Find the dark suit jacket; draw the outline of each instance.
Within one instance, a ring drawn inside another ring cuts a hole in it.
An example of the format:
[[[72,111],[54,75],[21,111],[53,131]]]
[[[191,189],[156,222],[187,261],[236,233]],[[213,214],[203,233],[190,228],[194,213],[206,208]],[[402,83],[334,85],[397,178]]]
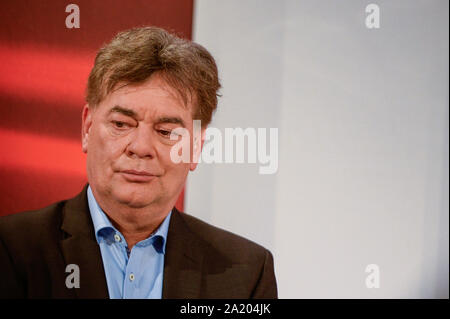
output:
[[[108,298],[108,290],[99,246],[96,242],[93,225],[90,215],[85,187],[81,193],[72,199],[59,202],[39,210],[14,214],[0,218],[0,298]],[[169,227],[166,248],[162,298],[277,298],[277,290],[271,253],[263,247],[229,232],[219,229],[185,213],[181,213],[174,208]],[[80,288],[67,288],[65,282],[68,275],[65,271],[68,264],[77,264],[80,270]]]

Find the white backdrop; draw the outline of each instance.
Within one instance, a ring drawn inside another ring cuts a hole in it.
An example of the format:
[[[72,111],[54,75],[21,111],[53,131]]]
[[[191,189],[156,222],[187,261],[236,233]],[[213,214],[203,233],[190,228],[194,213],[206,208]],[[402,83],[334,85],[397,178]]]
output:
[[[449,235],[448,166],[448,111],[449,107],[448,80],[448,1],[372,1],[380,6],[380,29],[368,29],[365,24],[367,1],[319,1],[197,0],[195,4],[194,40],[205,46],[216,57],[223,86],[221,99],[212,126],[222,129],[226,127],[279,127],[279,169],[275,175],[258,175],[258,164],[202,164],[189,176],[186,194],[186,211],[208,222],[248,238],[270,249],[274,253],[279,296],[285,298],[448,298]],[[380,288],[366,288],[366,267],[369,263],[378,265],[380,272]]]

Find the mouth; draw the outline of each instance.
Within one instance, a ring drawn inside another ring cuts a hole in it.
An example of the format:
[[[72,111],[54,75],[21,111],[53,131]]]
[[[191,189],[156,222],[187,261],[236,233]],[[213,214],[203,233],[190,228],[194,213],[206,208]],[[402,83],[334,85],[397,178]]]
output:
[[[120,170],[120,174],[124,177],[124,179],[130,182],[148,182],[152,180],[157,177],[157,176],[145,171],[125,170],[121,171]]]

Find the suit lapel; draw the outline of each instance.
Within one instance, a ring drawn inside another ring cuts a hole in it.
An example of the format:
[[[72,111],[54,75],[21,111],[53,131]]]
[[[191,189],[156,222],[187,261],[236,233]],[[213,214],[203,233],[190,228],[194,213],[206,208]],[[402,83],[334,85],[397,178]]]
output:
[[[186,299],[195,298],[199,298],[201,290],[203,261],[202,244],[191,232],[181,216],[179,211],[174,208],[172,214],[169,227],[166,246],[166,252],[164,265],[163,288],[163,293],[162,295],[164,299],[177,299],[181,298]]]
[[[61,247],[66,264],[73,264],[78,265],[80,272],[80,288],[72,288],[75,292],[78,298],[107,298],[109,297],[100,249],[96,241],[93,224],[90,217],[87,198],[87,184],[82,192],[76,197],[67,201],[63,212],[62,229],[70,235],[61,241]]]

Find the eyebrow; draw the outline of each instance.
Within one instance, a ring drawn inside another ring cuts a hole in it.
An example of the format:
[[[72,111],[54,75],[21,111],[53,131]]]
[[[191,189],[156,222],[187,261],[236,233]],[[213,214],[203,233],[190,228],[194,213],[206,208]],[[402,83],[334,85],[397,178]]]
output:
[[[185,128],[186,127],[184,121],[179,117],[161,117],[156,120],[156,124],[169,123],[174,124],[178,124]],[[110,110],[110,114],[115,112],[120,113],[126,116],[133,117],[131,118],[137,119],[137,114],[135,111],[116,105]]]
[[[137,118],[137,114],[133,110],[121,107],[116,105],[111,109],[109,113],[115,113],[115,112],[123,114],[123,115],[131,117],[135,119]]]
[[[181,118],[177,117],[159,117],[156,122],[157,124],[166,123],[179,124],[183,127],[185,128],[186,127],[184,122]]]

